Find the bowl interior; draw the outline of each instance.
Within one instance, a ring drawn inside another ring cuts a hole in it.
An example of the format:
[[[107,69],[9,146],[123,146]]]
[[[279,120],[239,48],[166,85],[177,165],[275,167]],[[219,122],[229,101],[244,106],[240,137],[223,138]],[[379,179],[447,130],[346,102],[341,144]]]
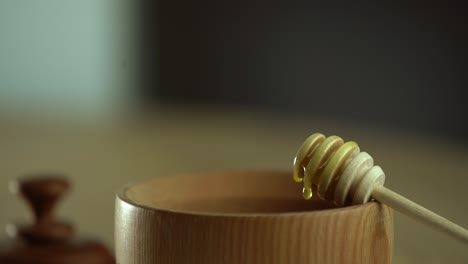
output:
[[[290,172],[246,171],[248,172],[228,172],[156,178],[136,184],[124,189],[123,194],[124,198],[131,203],[156,209],[210,213],[276,213],[309,211],[336,208],[335,204],[319,199],[316,195],[310,200],[303,200],[302,195],[302,184],[295,183],[292,178]]]

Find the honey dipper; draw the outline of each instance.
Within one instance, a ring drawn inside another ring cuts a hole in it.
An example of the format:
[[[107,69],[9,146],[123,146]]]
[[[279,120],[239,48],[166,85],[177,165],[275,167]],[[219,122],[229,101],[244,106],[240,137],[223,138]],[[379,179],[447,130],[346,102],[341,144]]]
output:
[[[294,160],[293,171],[293,179],[297,182],[304,182],[303,194],[305,199],[310,199],[312,195],[312,185],[316,186],[317,192],[320,197],[341,206],[348,204],[362,204],[367,202],[372,198],[393,208],[409,216],[433,226],[468,244],[468,230],[442,217],[427,209],[384,187],[385,175],[382,169],[374,164],[372,157],[367,152],[361,152],[357,144],[351,141],[345,143],[340,137],[334,136],[326,137],[318,132],[308,138],[301,146]]]

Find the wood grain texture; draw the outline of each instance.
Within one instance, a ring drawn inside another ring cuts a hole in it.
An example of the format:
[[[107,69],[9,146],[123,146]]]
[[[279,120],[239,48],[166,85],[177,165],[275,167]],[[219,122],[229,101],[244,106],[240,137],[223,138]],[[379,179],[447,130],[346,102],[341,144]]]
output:
[[[373,202],[358,206],[335,208],[333,204],[314,198],[308,201],[303,200],[300,189],[293,181],[289,172],[248,171],[159,178],[146,181],[126,187],[116,196],[115,237],[117,262],[122,264],[133,263],[309,263],[391,263],[393,246],[393,218],[391,209],[383,204]]]

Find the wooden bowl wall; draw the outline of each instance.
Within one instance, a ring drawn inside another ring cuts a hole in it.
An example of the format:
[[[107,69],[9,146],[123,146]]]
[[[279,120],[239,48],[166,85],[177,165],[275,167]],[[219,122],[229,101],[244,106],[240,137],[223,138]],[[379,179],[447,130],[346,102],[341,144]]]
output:
[[[243,172],[226,172],[152,179],[125,187],[116,197],[115,236],[117,263],[296,263],[391,263],[393,244],[393,218],[391,208],[375,202],[357,206],[337,208],[332,204],[316,197],[306,202],[301,195],[301,185],[294,183],[289,172],[257,171],[245,171]]]

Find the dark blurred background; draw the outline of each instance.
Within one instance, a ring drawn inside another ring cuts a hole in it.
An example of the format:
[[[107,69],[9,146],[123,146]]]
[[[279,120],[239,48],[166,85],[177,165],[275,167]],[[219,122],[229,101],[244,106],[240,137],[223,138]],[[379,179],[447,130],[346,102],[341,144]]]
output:
[[[365,5],[350,1],[214,1],[210,0],[194,1],[176,1],[139,2],[140,54],[142,60],[141,83],[141,96],[146,103],[169,102],[242,106],[257,109],[298,115],[307,120],[307,116],[321,116],[366,123],[370,125],[451,138],[468,142],[467,117],[468,110],[464,95],[468,82],[466,71],[467,54],[468,12],[466,3],[443,2],[375,2]]]

